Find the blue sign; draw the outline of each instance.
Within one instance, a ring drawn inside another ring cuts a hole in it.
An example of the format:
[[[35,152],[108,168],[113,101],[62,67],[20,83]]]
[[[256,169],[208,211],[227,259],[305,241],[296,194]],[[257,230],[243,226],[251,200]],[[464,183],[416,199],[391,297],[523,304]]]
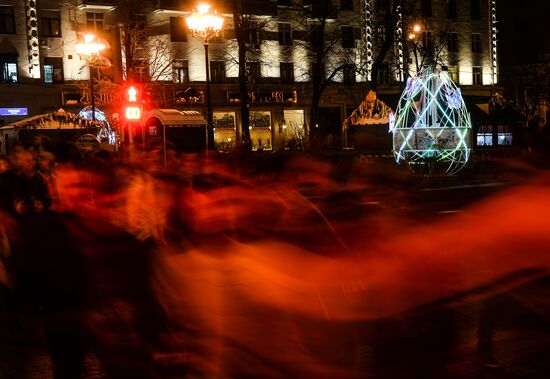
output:
[[[0,108],[0,116],[24,116],[28,115],[28,109],[26,108]]]

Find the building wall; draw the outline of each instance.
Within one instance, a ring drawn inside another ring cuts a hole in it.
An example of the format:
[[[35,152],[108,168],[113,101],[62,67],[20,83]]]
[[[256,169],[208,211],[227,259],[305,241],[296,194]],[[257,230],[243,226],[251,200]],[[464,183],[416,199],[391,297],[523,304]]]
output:
[[[101,72],[116,82],[124,81],[126,56],[121,38],[125,32],[121,9],[110,9],[119,2],[111,0],[97,1],[76,0],[72,2],[56,0],[38,0],[38,18],[50,11],[59,11],[61,24],[61,37],[40,38],[38,53],[39,70],[30,70],[27,28],[29,21],[27,9],[33,0],[10,0],[2,3],[15,5],[16,23],[16,34],[0,35],[0,40],[7,39],[18,51],[19,84],[0,84],[0,103],[6,105],[28,106],[30,115],[62,107],[77,109],[85,105],[85,98],[75,104],[63,103],[64,93],[78,94],[83,89],[75,82],[89,80],[89,67],[75,52],[76,41],[87,29],[87,12],[102,14],[104,26],[100,36],[110,45],[104,53],[112,63],[112,68]],[[284,133],[285,115],[303,113],[306,128],[311,100],[311,85],[309,73],[311,61],[306,45],[310,26],[316,21],[299,19],[291,8],[277,5],[277,0],[266,0],[257,8],[266,10],[257,16],[258,23],[265,23],[260,48],[251,56],[250,61],[260,61],[261,79],[251,85],[251,111],[269,112],[272,137],[271,141],[275,148],[284,146]],[[191,1],[169,1],[157,0],[140,3],[146,16],[150,39],[148,43],[150,76],[158,82],[157,90],[163,95],[155,95],[154,105],[207,111],[204,96],[206,78],[203,41],[187,33],[187,42],[171,42],[170,17],[180,17],[181,24],[195,4]],[[495,0],[481,0],[481,20],[471,20],[470,1],[457,1],[457,20],[449,20],[446,16],[447,1],[432,0],[433,17],[422,19],[420,11],[421,1],[403,0],[402,45],[407,52],[406,40],[407,28],[414,21],[421,21],[432,31],[457,31],[459,38],[459,53],[448,53],[445,64],[459,68],[459,81],[465,95],[487,95],[494,82],[492,55],[490,6]],[[226,65],[226,80],[223,84],[212,83],[212,102],[214,113],[233,112],[237,129],[240,125],[238,105],[232,96],[238,92],[238,68],[236,62],[237,51],[229,5],[219,4],[225,18],[224,38],[209,42],[210,61],[224,61]],[[353,10],[338,10],[341,0],[332,0],[336,11],[328,24],[328,33],[338,33],[342,26],[354,27],[357,48],[348,49],[346,58],[362,69],[367,63],[360,49],[367,39],[373,42],[372,51],[376,54],[377,27],[381,24],[385,16],[377,10],[380,0],[353,0]],[[337,108],[341,119],[365,97],[368,70],[355,74],[356,84],[344,84],[342,73],[335,75],[333,84],[329,86],[321,99],[320,107]],[[405,56],[404,66],[399,66],[399,55],[404,51],[396,44],[386,59],[392,68],[396,82],[380,85],[379,93],[399,94],[402,88],[407,61]],[[44,84],[44,59],[61,57],[63,64],[63,79],[61,83]],[[278,40],[278,22],[292,23],[293,46],[280,46]],[[174,83],[174,70],[171,63],[175,59],[188,63],[188,79],[183,83]],[[294,62],[294,83],[281,83],[280,62]],[[196,102],[177,102],[177,94],[190,89],[199,95]],[[482,66],[483,86],[472,86],[472,66]],[[481,33],[481,53],[471,53],[471,33]],[[366,26],[364,11],[368,7],[374,12]],[[99,106],[109,106],[112,102],[97,99]],[[334,56],[329,61],[338,66],[340,57]],[[286,101],[292,93],[296,94],[296,101]]]

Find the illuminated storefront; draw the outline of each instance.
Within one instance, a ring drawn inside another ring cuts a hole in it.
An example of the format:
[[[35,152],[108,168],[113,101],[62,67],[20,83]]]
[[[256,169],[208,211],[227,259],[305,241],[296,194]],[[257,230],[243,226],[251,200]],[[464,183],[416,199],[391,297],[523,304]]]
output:
[[[236,119],[235,112],[230,111],[228,112],[216,112],[216,110],[213,114],[214,140],[215,148],[219,151],[230,151],[234,145],[236,140]]]

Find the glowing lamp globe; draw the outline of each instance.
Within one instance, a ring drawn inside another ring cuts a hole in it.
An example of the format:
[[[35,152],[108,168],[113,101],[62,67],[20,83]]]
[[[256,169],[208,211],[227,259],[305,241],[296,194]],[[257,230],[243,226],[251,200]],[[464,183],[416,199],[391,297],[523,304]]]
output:
[[[397,163],[405,162],[416,174],[427,176],[443,176],[455,174],[467,164],[471,153],[471,120],[459,88],[453,82],[446,71],[429,68],[425,68],[417,76],[409,78],[405,89],[402,94],[394,117],[390,117],[390,130],[393,134],[393,151]]]

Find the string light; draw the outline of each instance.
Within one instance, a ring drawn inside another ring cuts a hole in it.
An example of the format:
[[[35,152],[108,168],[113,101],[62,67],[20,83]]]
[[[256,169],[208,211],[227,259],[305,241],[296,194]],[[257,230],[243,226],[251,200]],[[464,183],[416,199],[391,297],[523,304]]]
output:
[[[395,159],[398,163],[405,161],[414,171],[428,175],[439,174],[439,168],[444,175],[453,175],[465,166],[469,159],[471,151],[470,143],[471,121],[459,88],[453,82],[446,71],[434,70],[428,67],[423,70],[416,76],[409,79],[401,97],[397,108],[395,118],[390,121],[390,130],[393,134],[393,147]]]

